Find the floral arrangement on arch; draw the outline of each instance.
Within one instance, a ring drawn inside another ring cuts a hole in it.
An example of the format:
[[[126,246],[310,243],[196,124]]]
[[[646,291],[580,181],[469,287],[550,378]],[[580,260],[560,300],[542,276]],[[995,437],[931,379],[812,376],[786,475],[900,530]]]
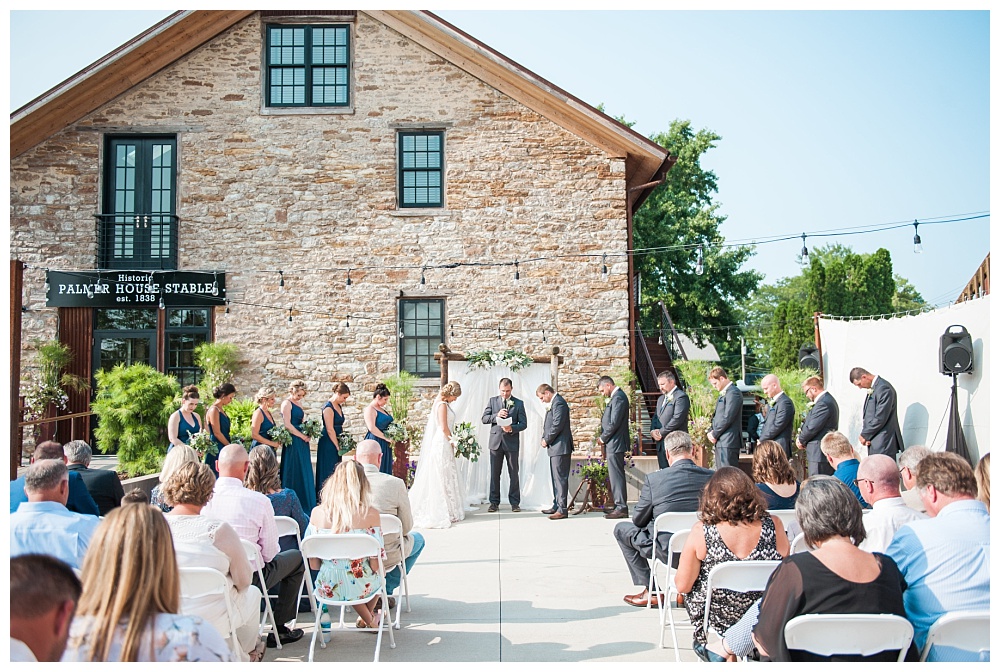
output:
[[[455,457],[465,457],[471,462],[477,462],[481,451],[481,448],[478,442],[475,428],[468,422],[463,422],[458,424],[452,433],[450,441],[455,450]]]
[[[467,354],[466,358],[470,369],[489,368],[503,364],[513,372],[518,371],[529,366],[533,363],[533,359],[521,350],[509,349],[501,352],[486,350],[474,351]]]

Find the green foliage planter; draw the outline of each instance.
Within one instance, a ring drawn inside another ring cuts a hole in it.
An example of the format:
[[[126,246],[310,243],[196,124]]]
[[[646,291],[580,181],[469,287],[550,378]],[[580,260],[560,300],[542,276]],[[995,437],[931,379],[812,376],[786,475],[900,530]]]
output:
[[[173,410],[173,401],[179,392],[179,385],[173,377],[162,374],[146,364],[118,365],[108,371],[96,373],[97,394],[91,408],[98,418],[98,426],[95,432],[96,446],[103,454],[117,451],[119,470],[131,477],[155,473],[159,470],[168,445],[166,429],[170,414]]]
[[[235,399],[226,406],[224,410],[230,419],[230,440],[241,442],[249,450],[252,439],[251,427],[252,423],[252,416],[257,407],[256,401],[247,397],[246,399]]]

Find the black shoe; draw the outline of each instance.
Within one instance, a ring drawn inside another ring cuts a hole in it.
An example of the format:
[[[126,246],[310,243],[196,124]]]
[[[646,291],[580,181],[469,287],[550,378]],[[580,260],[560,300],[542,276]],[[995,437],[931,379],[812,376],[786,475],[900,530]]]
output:
[[[513,505],[511,509],[512,512],[521,512],[521,508],[517,505]]]
[[[623,519],[628,518],[628,510],[617,509],[613,511],[604,515],[604,518],[609,519]]]
[[[488,513],[493,513],[498,511],[498,506],[494,504],[491,504],[488,509]]]
[[[304,633],[302,629],[295,628],[297,629],[291,629],[279,630],[279,637],[282,645],[287,645],[298,641],[303,638]],[[267,648],[276,648],[277,644],[274,633],[269,633],[267,639]]]
[[[542,514],[549,515],[553,514],[557,512],[557,510],[555,507],[547,509],[541,511]]]
[[[694,653],[704,662],[727,662],[727,660],[716,653],[708,649],[704,644],[694,643],[692,647]]]

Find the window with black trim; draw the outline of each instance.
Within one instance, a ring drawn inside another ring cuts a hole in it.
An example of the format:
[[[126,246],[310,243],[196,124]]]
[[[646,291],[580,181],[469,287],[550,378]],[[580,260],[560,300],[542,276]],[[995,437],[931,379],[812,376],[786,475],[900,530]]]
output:
[[[197,346],[209,340],[209,308],[169,308],[166,312],[165,336],[166,344],[166,373],[175,377],[182,387],[191,384],[195,384],[204,372],[194,362],[194,351]]]
[[[434,355],[438,350],[438,345],[445,342],[444,315],[445,299],[399,299],[399,369],[423,378],[430,378],[440,375],[440,365],[434,360]]]
[[[440,131],[425,132],[401,131],[398,137],[399,154],[398,163],[399,205],[403,208],[443,207],[443,145],[444,133]]]
[[[271,107],[346,107],[350,105],[350,25],[267,25],[266,30],[266,64],[267,70],[266,93],[266,106]]]

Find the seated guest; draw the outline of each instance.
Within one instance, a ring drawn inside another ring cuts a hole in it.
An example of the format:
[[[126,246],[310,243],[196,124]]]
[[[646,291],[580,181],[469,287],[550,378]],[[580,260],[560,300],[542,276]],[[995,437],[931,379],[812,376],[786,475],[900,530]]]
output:
[[[990,509],[990,453],[988,453],[979,460],[975,469],[975,473],[978,489],[978,500],[985,503],[988,513]]]
[[[379,542],[384,557],[385,553],[379,513],[371,504],[371,490],[362,465],[352,460],[340,462],[324,484],[320,499],[321,503],[312,510],[310,530],[327,531],[337,534],[363,534],[371,536]],[[333,560],[321,561],[311,558],[310,567],[319,571],[316,581],[316,592],[332,599],[351,600],[372,596],[369,602],[353,606],[358,615],[357,628],[378,628],[383,612],[377,608],[383,583],[378,571],[378,557],[372,557],[356,563]]]
[[[908,448],[898,455],[898,461],[899,473],[905,489],[901,495],[906,505],[922,513],[927,512],[916,486],[916,476],[919,462],[931,452],[927,447],[916,445]]]
[[[169,512],[171,507],[164,501],[161,490],[162,486],[182,465],[192,462],[200,462],[196,451],[188,446],[180,445],[170,449],[164,459],[159,477],[159,484],[152,489],[150,500],[151,504],[157,507],[164,513]]]
[[[135,487],[123,496],[121,502],[122,506],[132,503],[150,504],[150,500],[145,491],[137,487]]]
[[[262,569],[266,586],[258,586],[257,566],[252,566],[254,583],[265,592],[279,584],[278,599],[273,609],[281,644],[290,644],[302,638],[302,629],[288,629],[287,624],[296,616],[299,599],[299,590],[303,575],[302,555],[296,550],[280,551],[272,505],[266,496],[243,487],[249,459],[247,451],[241,444],[230,444],[220,451],[217,461],[219,476],[216,482],[213,497],[203,510],[203,514],[229,523],[240,538],[258,546],[264,564]],[[272,631],[267,638],[267,648],[275,648],[278,641]]]
[[[10,517],[10,556],[38,553],[54,556],[75,568],[80,568],[89,544],[100,522],[96,516],[85,515],[69,511],[66,506],[69,486],[67,466],[61,460],[50,459],[33,462],[24,475],[24,489],[28,498]]]
[[[790,463],[781,446],[774,441],[768,440],[762,440],[758,445],[753,454],[752,469],[752,476],[757,486],[763,493],[768,509],[774,510],[783,509],[793,509],[799,490],[799,484],[796,479]]]
[[[299,527],[300,537],[304,535],[309,521],[294,490],[287,488],[282,488],[278,462],[274,452],[269,446],[261,444],[251,450],[249,456],[249,464],[244,483],[247,489],[264,494],[270,501],[275,515],[294,518]],[[278,539],[281,551],[294,550],[298,548],[294,537],[287,535]]]
[[[100,526],[85,560],[82,574],[83,591],[70,632],[63,662],[168,662],[193,661],[229,662],[233,655],[221,635],[210,625],[197,616],[180,615],[180,581],[171,533],[162,513],[152,506],[129,504],[113,510]]]
[[[864,517],[865,539],[859,546],[863,551],[884,553],[888,547],[898,529],[907,522],[928,518],[927,516],[909,507],[903,502],[899,488],[899,474],[895,460],[886,455],[874,454],[861,460],[857,475],[857,483],[863,499],[872,506],[872,511]]]
[[[92,449],[87,443],[81,440],[73,440],[63,446],[64,455],[70,472],[79,474],[99,509],[99,515],[104,516],[119,505],[124,495],[123,487],[117,473],[113,470],[97,469],[89,469],[92,458]]]
[[[834,469],[833,476],[845,484],[855,496],[863,508],[870,508],[869,504],[863,499],[857,484],[857,472],[859,465],[859,461],[853,447],[847,437],[839,432],[831,432],[824,436],[821,442],[821,450]]]
[[[65,563],[48,555],[28,554],[10,559],[10,662],[57,662],[61,660],[76,606],[81,592],[81,584],[72,568]]]
[[[397,534],[386,536],[387,566],[397,564],[405,556],[404,565],[408,576],[425,544],[424,538],[420,533],[412,532],[412,517],[407,489],[404,481],[394,476],[380,472],[381,448],[376,440],[363,440],[358,445],[355,458],[363,467],[371,489],[373,507],[381,513],[394,515],[400,519],[403,535],[402,544]],[[389,608],[395,607],[395,599],[391,596],[400,583],[402,575],[398,567],[394,566],[392,570],[386,573],[386,590],[389,597]]]
[[[656,517],[666,512],[693,512],[698,510],[699,499],[703,488],[715,472],[696,465],[693,460],[691,437],[686,432],[673,431],[664,438],[663,445],[669,467],[647,474],[631,520],[618,523],[614,529],[613,534],[621,549],[634,584],[642,587],[642,592],[624,597],[625,602],[634,606],[644,607],[651,602],[653,606],[658,606],[658,596],[648,594],[650,574],[650,562],[654,547],[653,528]],[[670,533],[661,533],[655,543],[657,556],[663,562],[667,561],[666,555]]]
[[[66,506],[71,512],[99,516],[100,512],[80,474],[73,472],[69,472],[69,491]],[[62,460],[65,464],[66,460],[63,450],[62,445],[53,441],[46,441],[37,445],[31,459],[31,463],[42,460],[57,459]],[[21,476],[10,483],[10,513],[16,511],[21,503],[28,501],[24,488],[25,478]]]
[[[838,479],[818,474],[804,483],[796,505],[796,517],[808,543],[814,550],[787,556],[771,576],[759,608],[760,612],[753,636],[760,655],[772,661],[868,660],[875,661],[896,661],[898,651],[883,652],[869,656],[819,656],[804,651],[790,650],[785,646],[784,627],[791,619],[804,614],[894,614],[905,617],[902,591],[905,584],[895,562],[889,557],[860,550],[857,546],[865,539],[862,510],[855,496]]]
[[[684,603],[694,628],[693,649],[702,661],[718,660],[706,650],[707,637],[703,628],[706,598],[706,584],[709,572],[715,566],[726,561],[760,560],[779,560],[789,553],[789,542],[781,521],[772,517],[767,511],[763,496],[748,476],[736,467],[721,467],[710,479],[701,493],[700,504],[701,521],[695,524],[682,550],[680,562],[674,579],[678,591],[685,594]],[[712,628],[723,633],[737,622],[761,595],[761,590],[743,593],[719,589],[713,596],[713,603],[717,605],[710,616]]]
[[[165,516],[173,537],[178,567],[209,567],[225,574],[230,590],[230,602],[237,615],[236,632],[241,660],[259,660],[265,649],[258,636],[261,598],[261,591],[251,584],[252,571],[240,539],[229,523],[200,515],[204,506],[212,497],[216,479],[208,465],[200,463],[188,463],[181,466],[163,485],[163,496],[173,509]],[[202,616],[221,633],[230,633],[229,622],[225,601],[215,595],[184,602],[184,613]]]
[[[908,523],[899,529],[886,552],[898,565],[907,584],[903,595],[906,615],[914,627],[914,641],[919,648],[923,647],[930,627],[941,615],[958,610],[990,610],[990,516],[984,503],[976,500],[977,488],[972,468],[964,459],[953,453],[933,453],[920,461],[916,485],[931,518]],[[952,660],[964,658],[956,651],[935,647],[928,660]]]

